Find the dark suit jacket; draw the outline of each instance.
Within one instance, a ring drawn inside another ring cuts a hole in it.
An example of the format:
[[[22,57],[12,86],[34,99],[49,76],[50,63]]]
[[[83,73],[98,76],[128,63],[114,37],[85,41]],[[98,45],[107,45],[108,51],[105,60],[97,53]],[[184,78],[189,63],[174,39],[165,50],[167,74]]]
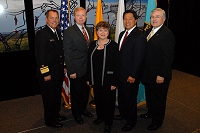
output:
[[[68,76],[69,75],[74,74],[75,72],[77,77],[81,77],[85,75],[87,70],[87,58],[88,46],[86,41],[81,31],[75,23],[72,27],[70,27],[64,31],[64,35],[63,40],[64,47],[65,61],[67,69]],[[93,36],[91,30],[87,27],[85,27],[89,35],[90,42],[93,41]]]
[[[130,76],[137,79],[139,76],[140,71],[144,57],[146,46],[146,40],[144,35],[141,30],[140,31],[137,27],[133,29],[124,42],[119,53],[119,80],[124,83],[127,83],[127,79],[129,75]],[[118,43],[119,44],[122,37],[125,31],[124,31],[120,33]]]
[[[64,64],[63,51],[63,46],[60,33],[57,29],[57,33],[59,37],[59,41],[56,35],[53,32],[48,26],[46,26],[41,30],[40,30],[36,33],[35,42],[35,53],[36,59],[38,66],[36,75],[40,80],[44,80],[44,77],[50,75],[51,75],[52,80],[61,80],[63,79],[64,71],[64,67],[63,62]],[[44,73],[42,74],[40,70],[40,68],[44,69]]]
[[[174,53],[175,39],[173,34],[167,27],[163,25],[150,39],[147,43],[147,48],[144,62],[143,71],[143,77],[142,79],[143,83],[156,83],[156,79],[157,75],[158,75],[165,78],[165,80],[171,80],[172,76],[172,70],[171,66],[174,58]],[[151,30],[150,28],[145,34],[146,36],[147,37]]]

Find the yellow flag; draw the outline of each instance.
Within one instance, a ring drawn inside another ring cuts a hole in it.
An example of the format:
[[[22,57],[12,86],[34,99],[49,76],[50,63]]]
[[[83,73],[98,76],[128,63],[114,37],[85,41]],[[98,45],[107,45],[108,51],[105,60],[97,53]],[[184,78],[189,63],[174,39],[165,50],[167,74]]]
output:
[[[103,17],[102,6],[102,0],[97,0],[96,14],[95,22],[94,26],[96,26],[98,22],[103,21]],[[97,40],[96,30],[94,27],[94,40]]]

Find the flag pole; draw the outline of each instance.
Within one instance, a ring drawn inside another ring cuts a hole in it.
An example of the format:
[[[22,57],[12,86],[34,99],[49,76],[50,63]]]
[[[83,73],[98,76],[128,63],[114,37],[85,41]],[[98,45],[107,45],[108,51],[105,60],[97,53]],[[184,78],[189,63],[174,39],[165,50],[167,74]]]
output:
[[[71,20],[70,15],[70,9],[71,11],[70,6],[70,0],[68,0],[68,21],[71,27],[71,22],[70,24]]]

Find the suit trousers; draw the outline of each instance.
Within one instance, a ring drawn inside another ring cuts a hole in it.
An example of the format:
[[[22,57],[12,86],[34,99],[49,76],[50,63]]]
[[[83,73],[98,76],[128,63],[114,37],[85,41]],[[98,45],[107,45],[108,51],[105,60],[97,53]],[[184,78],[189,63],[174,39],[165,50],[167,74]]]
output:
[[[127,120],[127,124],[132,125],[130,126],[134,126],[136,124],[137,120],[137,99],[139,83],[138,82],[132,83],[127,83],[129,82],[125,83],[119,82],[118,91],[118,100],[119,108],[119,112],[122,117],[123,118]]]
[[[160,84],[145,84],[145,89],[146,101],[148,109],[147,115],[152,116],[152,124],[159,125],[157,126],[162,126],[164,118],[166,106],[166,102],[168,89],[170,81],[165,80],[164,83]]]
[[[40,86],[43,103],[44,109],[44,114],[45,124],[54,124],[58,118],[59,117],[59,113],[61,108],[61,98],[62,82],[64,81],[60,80],[52,80],[48,81],[40,81]]]
[[[86,83],[86,79],[85,76],[83,77],[78,77],[74,79],[70,78],[70,85],[71,101],[72,115],[76,118],[81,116],[81,113],[86,110],[87,105],[89,96],[89,87]]]
[[[95,85],[93,86],[94,94],[94,98],[96,106],[96,110],[97,118],[104,120],[105,120],[105,125],[110,126],[113,124],[114,113],[115,109],[116,94],[116,90],[111,90],[111,86],[103,86],[99,85]]]

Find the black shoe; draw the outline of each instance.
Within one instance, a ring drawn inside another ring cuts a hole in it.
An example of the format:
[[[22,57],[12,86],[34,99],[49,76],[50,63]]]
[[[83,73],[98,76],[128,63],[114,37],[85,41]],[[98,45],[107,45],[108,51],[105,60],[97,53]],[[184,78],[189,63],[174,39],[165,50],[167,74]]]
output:
[[[122,120],[122,119],[121,115],[115,115],[114,118],[116,120]]]
[[[123,132],[127,132],[131,130],[134,126],[133,126],[126,124],[122,129]]]
[[[63,127],[63,124],[58,122],[56,122],[52,124],[46,124],[46,126],[55,128],[59,128]]]
[[[82,118],[81,117],[78,117],[74,118],[76,122],[80,125],[84,124],[84,122]]]
[[[104,131],[104,133],[110,133],[111,131],[111,126],[105,126]]]
[[[140,117],[143,118],[147,118],[145,119],[152,118],[150,115],[146,114],[141,114]]]
[[[83,115],[87,117],[92,117],[92,114],[88,111],[86,110],[82,112]]]
[[[103,120],[98,118],[93,121],[93,125],[99,125],[102,121]]]
[[[59,116],[58,118],[58,122],[61,122],[66,120],[67,118],[64,116]]]
[[[156,130],[161,126],[159,126],[152,124],[146,129],[151,130]]]

